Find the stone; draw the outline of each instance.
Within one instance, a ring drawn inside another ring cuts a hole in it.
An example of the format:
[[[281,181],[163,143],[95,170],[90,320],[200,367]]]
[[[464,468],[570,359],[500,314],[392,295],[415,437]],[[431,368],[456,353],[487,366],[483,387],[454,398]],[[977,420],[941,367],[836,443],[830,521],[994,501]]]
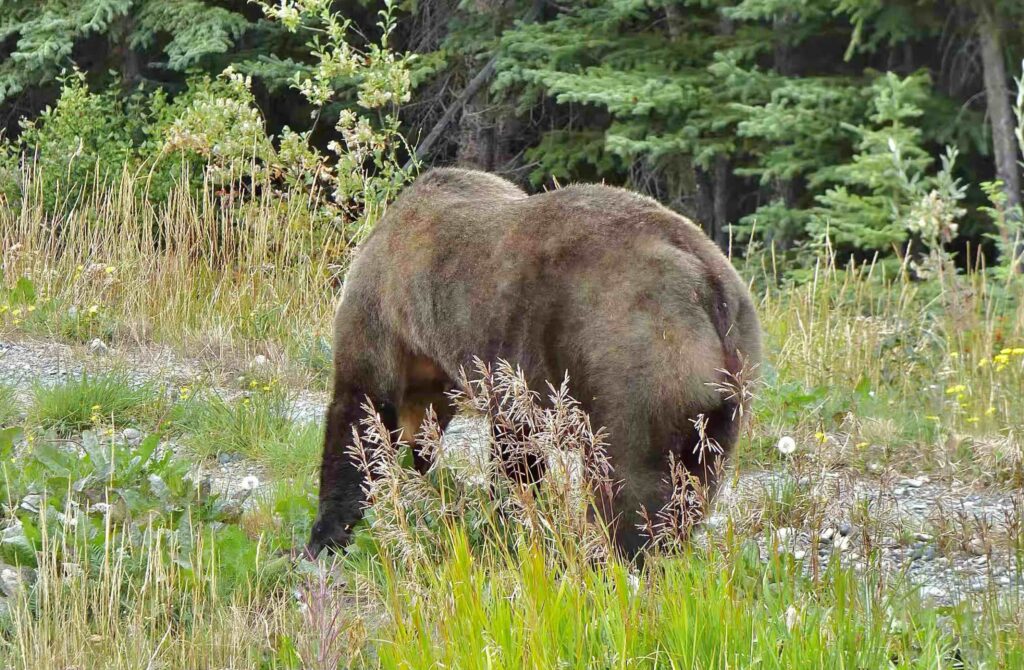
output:
[[[838,530],[839,534],[845,537],[851,535],[854,529],[851,523],[847,522],[844,522],[839,525]]]
[[[100,339],[96,338],[91,341],[88,346],[90,353],[97,356],[103,356],[109,353],[109,347]]]
[[[925,482],[923,478],[907,478],[900,480],[899,485],[908,487],[913,488],[921,488]]]
[[[28,568],[17,568],[6,564],[0,563],[0,594],[10,598],[16,598],[25,591],[34,579],[34,571]]]
[[[142,442],[142,432],[134,428],[127,428],[122,431],[121,436],[126,443],[132,446],[136,446]]]

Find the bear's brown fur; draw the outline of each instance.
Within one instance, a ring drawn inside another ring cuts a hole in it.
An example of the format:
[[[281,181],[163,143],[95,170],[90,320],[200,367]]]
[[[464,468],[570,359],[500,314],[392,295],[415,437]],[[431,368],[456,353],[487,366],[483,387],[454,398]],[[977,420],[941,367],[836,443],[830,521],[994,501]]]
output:
[[[608,428],[608,454],[619,489],[614,498],[599,504],[624,554],[634,556],[647,537],[637,526],[641,507],[656,513],[670,498],[668,463],[670,453],[713,491],[716,483],[706,460],[698,465],[697,438],[692,421],[700,414],[707,419],[706,437],[715,440],[727,455],[737,438],[736,400],[714,387],[729,376],[757,366],[761,356],[760,327],[749,292],[726,258],[696,225],[652,200],[615,187],[576,185],[532,196],[493,174],[455,169],[433,169],[405,189],[358,252],[346,280],[334,324],[334,395],[328,411],[320,486],[320,508],[308,549],[315,554],[323,547],[343,544],[362,513],[362,474],[346,453],[368,397],[390,430],[403,429],[407,440],[417,430],[426,407],[432,404],[443,429],[453,414],[444,394],[476,356],[490,363],[501,358],[521,367],[531,388],[542,389],[545,380],[560,381],[568,371],[572,392],[597,426]],[[417,454],[416,465],[422,470],[429,465]]]

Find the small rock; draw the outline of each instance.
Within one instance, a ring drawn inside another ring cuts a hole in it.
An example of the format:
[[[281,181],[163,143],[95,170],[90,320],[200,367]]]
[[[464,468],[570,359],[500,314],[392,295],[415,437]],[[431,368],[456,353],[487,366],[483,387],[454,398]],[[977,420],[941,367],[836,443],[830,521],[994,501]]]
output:
[[[843,552],[848,551],[851,546],[851,542],[848,536],[838,535],[833,540],[833,548],[838,551]]]
[[[1010,585],[1011,581],[1010,577],[1003,575],[998,578],[998,581],[1000,585],[1006,586]]]
[[[987,548],[984,542],[979,538],[975,537],[970,540],[967,548],[970,553],[976,556],[983,556],[987,554]]]
[[[786,617],[785,621],[786,625],[788,631],[791,631],[798,622],[799,620],[799,613],[797,609],[792,605],[790,605],[786,612]]]
[[[853,531],[853,526],[848,522],[844,522],[839,525],[838,530],[839,534],[845,537],[851,535]]]
[[[933,539],[931,535],[922,532],[918,532],[914,536],[916,540],[923,542],[927,542]]]
[[[793,557],[797,560],[801,560],[806,556],[806,552],[802,549],[798,549],[793,552]]]
[[[142,441],[142,432],[134,428],[127,428],[122,431],[121,436],[126,443],[132,446],[136,446]]]
[[[9,598],[14,598],[26,590],[28,585],[34,580],[34,573],[31,569],[25,568],[18,568],[0,563],[0,593]]]
[[[936,557],[936,549],[930,546],[926,548],[922,557],[926,561],[933,561]]]
[[[946,593],[944,589],[933,585],[926,585],[921,587],[920,592],[922,598],[941,599],[946,597]]]
[[[64,576],[70,577],[74,577],[82,575],[84,571],[80,564],[72,562],[62,562],[62,571]]]
[[[835,534],[835,528],[830,527],[823,530],[819,536],[821,540],[826,541],[831,540]]]
[[[914,549],[911,554],[911,560],[917,560],[923,558],[926,548],[922,546]]]
[[[900,480],[899,485],[914,488],[921,488],[925,482],[923,478],[907,478]]]
[[[219,464],[223,465],[227,465],[239,460],[240,460],[240,455],[234,453],[228,452],[220,452],[217,456],[217,460]]]
[[[92,340],[89,344],[89,352],[94,355],[99,356],[105,355],[109,353],[109,347],[101,340],[97,338]]]

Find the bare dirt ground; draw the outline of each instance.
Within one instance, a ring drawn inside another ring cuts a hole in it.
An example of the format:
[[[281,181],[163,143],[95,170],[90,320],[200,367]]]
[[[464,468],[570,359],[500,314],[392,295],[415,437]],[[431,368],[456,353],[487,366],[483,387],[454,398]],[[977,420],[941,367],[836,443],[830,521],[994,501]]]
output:
[[[808,571],[821,569],[833,557],[861,572],[881,571],[888,579],[904,579],[919,587],[922,596],[939,603],[950,603],[969,593],[989,590],[1021,596],[1024,586],[1014,547],[1019,546],[1023,508],[1021,492],[981,488],[961,482],[932,479],[924,474],[911,477],[883,472],[838,471],[796,474],[783,471],[733,472],[721,492],[704,529],[715,534],[730,524],[749,535],[764,560],[777,552],[804,564]],[[12,384],[26,400],[35,384],[52,385],[87,372],[118,370],[138,382],[207,388],[228,398],[235,392],[230,382],[251,366],[274,365],[260,358],[226,364],[218,359],[186,359],[167,348],[110,350],[104,347],[74,346],[48,341],[0,341],[0,382]],[[209,479],[214,489],[232,495],[243,489],[266,484],[265,472],[256,462],[227,457],[196,465],[196,476]],[[477,419],[455,419],[444,441],[449,458],[482,453],[485,432]],[[291,415],[295,421],[320,422],[327,395],[298,389],[292,394]],[[777,502],[789,495],[795,502],[787,507]]]

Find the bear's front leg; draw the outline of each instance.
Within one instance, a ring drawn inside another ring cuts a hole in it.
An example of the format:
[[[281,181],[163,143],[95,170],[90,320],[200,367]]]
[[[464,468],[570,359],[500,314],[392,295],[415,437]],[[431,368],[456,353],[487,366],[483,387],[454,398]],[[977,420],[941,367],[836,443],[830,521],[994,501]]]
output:
[[[351,454],[354,429],[358,430],[360,420],[363,415],[362,404],[368,400],[376,407],[387,430],[397,430],[397,419],[394,405],[385,399],[369,397],[353,387],[336,387],[334,397],[327,411],[325,438],[320,475],[319,508],[306,551],[310,557],[315,557],[325,548],[333,549],[345,546],[350,539],[352,527],[362,518],[365,501],[363,486],[365,474]]]

